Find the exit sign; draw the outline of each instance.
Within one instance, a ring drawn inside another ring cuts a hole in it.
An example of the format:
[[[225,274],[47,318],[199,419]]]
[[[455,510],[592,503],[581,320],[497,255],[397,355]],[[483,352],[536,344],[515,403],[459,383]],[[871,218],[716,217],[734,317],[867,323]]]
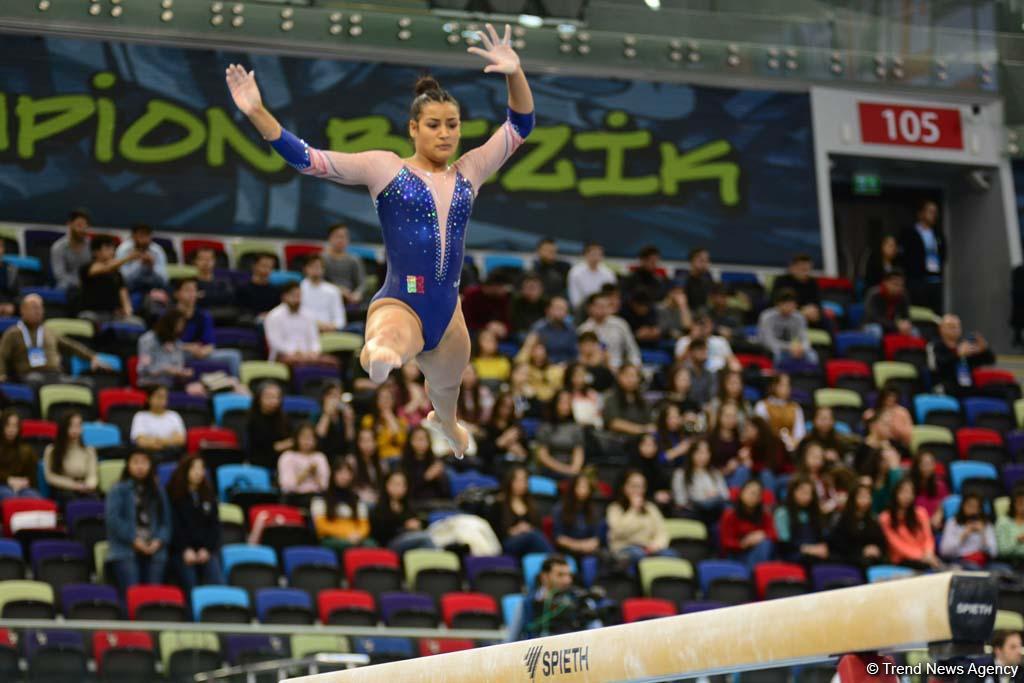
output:
[[[857,195],[866,195],[875,196],[881,194],[881,179],[878,174],[866,173],[855,173],[853,176],[853,193]]]

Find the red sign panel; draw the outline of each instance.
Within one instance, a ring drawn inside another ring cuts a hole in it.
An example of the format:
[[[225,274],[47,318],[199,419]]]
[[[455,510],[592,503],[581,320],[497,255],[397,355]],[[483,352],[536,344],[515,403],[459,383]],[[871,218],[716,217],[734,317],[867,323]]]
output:
[[[858,102],[862,143],[956,149],[963,149],[963,141],[960,110],[955,108],[923,107],[876,103]]]

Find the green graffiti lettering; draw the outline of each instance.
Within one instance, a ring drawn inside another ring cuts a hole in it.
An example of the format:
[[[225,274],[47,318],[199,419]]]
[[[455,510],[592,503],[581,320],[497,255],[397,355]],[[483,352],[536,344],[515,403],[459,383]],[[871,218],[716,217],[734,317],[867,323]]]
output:
[[[353,153],[371,150],[390,150],[403,157],[413,154],[413,147],[410,140],[391,133],[391,124],[388,118],[376,115],[348,119],[330,118],[326,130],[330,150]]]
[[[110,162],[114,155],[114,138],[116,123],[116,109],[112,99],[103,97],[96,98],[97,116],[96,138],[94,144],[94,153],[97,160],[101,162]],[[95,75],[92,81],[94,87],[101,90],[110,89],[116,82],[116,76],[109,72],[100,72]]]
[[[203,122],[192,113],[181,107],[162,100],[149,101],[146,113],[134,122],[125,132],[120,141],[120,153],[128,161],[147,164],[171,162],[185,157],[199,149],[206,141],[206,130]],[[154,146],[143,146],[145,137],[164,124],[176,125],[185,131],[185,136],[173,142]]]
[[[9,147],[7,100],[5,93],[0,93],[0,152],[6,151]]]
[[[525,146],[514,156],[511,164],[501,178],[502,187],[508,191],[530,191],[559,192],[571,190],[576,183],[575,167],[569,159],[554,159],[570,141],[572,132],[568,125],[559,125],[535,128],[530,135]],[[540,168],[553,161],[554,171],[549,173],[541,173]]]
[[[475,119],[461,122],[461,140],[481,138],[485,136],[491,128],[491,124],[485,119]]]
[[[582,151],[605,150],[605,173],[603,177],[580,179],[578,189],[580,196],[591,197],[612,195],[627,196],[641,196],[654,194],[658,191],[659,181],[656,175],[628,178],[624,176],[625,160],[625,151],[643,149],[650,146],[652,139],[651,132],[643,130],[616,132],[597,131],[580,133],[575,136],[574,143],[576,148]],[[606,125],[616,128],[624,126],[627,121],[626,113],[619,111],[611,111],[606,118]]]
[[[224,166],[226,156],[225,149],[228,145],[240,157],[258,171],[269,173],[277,172],[284,168],[286,161],[269,146],[255,143],[247,136],[243,134],[224,110],[218,107],[207,110],[207,126],[209,134],[206,155],[207,163],[213,167]]]
[[[667,195],[678,195],[678,183],[717,180],[720,200],[725,206],[735,206],[740,202],[739,187],[740,168],[737,163],[720,159],[730,153],[732,148],[727,140],[716,140],[682,154],[673,144],[664,141],[660,146],[662,159],[661,170],[662,192]]]
[[[17,144],[18,154],[23,160],[34,157],[37,143],[77,126],[91,116],[95,110],[93,98],[87,95],[65,95],[37,99],[27,96],[19,96],[16,108],[16,115],[18,119],[18,135]],[[37,117],[49,115],[45,120],[40,121]]]

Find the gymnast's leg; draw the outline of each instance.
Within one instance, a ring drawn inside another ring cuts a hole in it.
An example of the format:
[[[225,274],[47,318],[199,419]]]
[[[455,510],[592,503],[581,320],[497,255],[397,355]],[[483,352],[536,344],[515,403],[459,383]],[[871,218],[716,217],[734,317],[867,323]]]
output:
[[[382,298],[374,302],[369,308],[364,337],[365,341],[360,356],[360,362],[372,381],[379,384],[385,381],[392,369],[400,367],[420,353],[424,345],[422,325],[418,317],[407,305],[395,299]]]
[[[470,340],[459,302],[456,308],[444,336],[436,348],[422,354],[416,359],[426,381],[426,391],[434,408],[423,422],[425,427],[443,436],[449,443],[455,456],[461,458],[468,447],[469,437],[467,430],[456,422],[456,409],[463,371],[470,360]]]

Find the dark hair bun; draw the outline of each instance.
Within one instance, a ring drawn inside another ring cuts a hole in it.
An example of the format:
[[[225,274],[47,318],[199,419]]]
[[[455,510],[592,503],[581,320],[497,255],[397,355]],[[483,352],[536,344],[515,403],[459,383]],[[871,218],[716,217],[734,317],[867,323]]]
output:
[[[438,81],[433,76],[425,75],[418,78],[415,85],[415,92],[416,96],[422,95],[431,91],[443,91]]]

